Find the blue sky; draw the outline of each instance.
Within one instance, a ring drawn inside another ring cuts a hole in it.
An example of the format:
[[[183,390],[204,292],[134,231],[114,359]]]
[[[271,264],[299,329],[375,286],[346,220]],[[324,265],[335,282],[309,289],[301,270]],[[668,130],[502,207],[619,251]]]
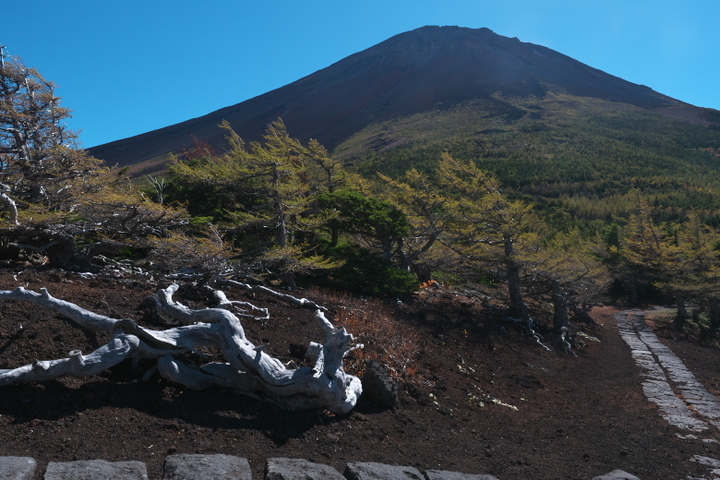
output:
[[[58,85],[63,105],[74,111],[68,126],[81,132],[82,145],[89,147],[174,124],[248,99],[287,84],[397,34],[427,25],[455,25],[473,28],[487,27],[499,34],[549,47],[591,66],[694,105],[720,109],[720,0],[601,0],[333,0],[123,0],[1,0],[0,44]]]

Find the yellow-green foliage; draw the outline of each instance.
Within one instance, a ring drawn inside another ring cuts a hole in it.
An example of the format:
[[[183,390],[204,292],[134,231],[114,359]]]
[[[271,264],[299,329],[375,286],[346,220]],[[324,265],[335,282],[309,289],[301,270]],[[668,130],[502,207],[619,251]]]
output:
[[[508,194],[522,194],[545,215],[553,215],[563,228],[586,224],[595,220],[608,221],[610,216],[626,218],[633,208],[626,195],[637,188],[671,219],[679,220],[682,209],[691,208],[710,213],[720,209],[720,163],[716,152],[720,143],[720,129],[676,119],[682,116],[682,107],[673,107],[660,112],[650,112],[636,106],[580,97],[553,92],[544,98],[496,98],[492,108],[484,102],[463,104],[394,120],[369,127],[339,146],[335,152],[339,159],[351,161],[367,176],[374,176],[377,171],[396,179],[412,167],[433,176],[441,154],[446,151],[454,157],[474,161],[478,167],[497,176]],[[709,219],[720,226],[720,216]],[[496,110],[504,101],[506,112]],[[562,214],[572,209],[572,217]]]
[[[280,119],[269,126],[262,142],[245,143],[227,124],[229,150],[223,155],[204,154],[195,158],[175,158],[169,170],[176,192],[169,200],[186,202],[192,215],[212,217],[217,224],[233,235],[236,244],[265,263],[268,267],[290,279],[292,275],[335,268],[343,262],[332,261],[319,254],[313,240],[323,232],[333,215],[329,212],[312,210],[313,203],[318,193],[331,192],[345,184],[347,177],[341,165],[315,140],[305,146],[290,136]]]
[[[231,261],[240,253],[224,240],[219,231],[210,224],[191,233],[179,231],[172,232],[162,237],[152,236],[147,240],[152,250],[148,258],[168,271],[175,272],[185,267],[192,267],[205,274],[218,274],[227,271],[231,266]]]

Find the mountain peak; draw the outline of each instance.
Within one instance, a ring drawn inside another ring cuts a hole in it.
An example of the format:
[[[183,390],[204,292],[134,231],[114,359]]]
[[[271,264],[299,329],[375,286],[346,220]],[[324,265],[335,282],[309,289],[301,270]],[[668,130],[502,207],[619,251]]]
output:
[[[449,108],[459,103],[480,99],[496,103],[499,98],[515,96],[543,97],[552,91],[630,104],[644,108],[657,108],[681,103],[648,88],[631,83],[593,68],[548,48],[499,35],[487,28],[474,29],[455,26],[425,26],[393,37],[288,85],[246,101],[179,124],[96,147],[90,150],[93,155],[112,164],[126,165],[144,161],[189,147],[194,138],[214,144],[222,144],[225,133],[217,126],[226,119],[245,140],[258,139],[269,123],[281,116],[292,135],[302,140],[315,138],[331,149],[355,133],[373,123],[435,109]]]

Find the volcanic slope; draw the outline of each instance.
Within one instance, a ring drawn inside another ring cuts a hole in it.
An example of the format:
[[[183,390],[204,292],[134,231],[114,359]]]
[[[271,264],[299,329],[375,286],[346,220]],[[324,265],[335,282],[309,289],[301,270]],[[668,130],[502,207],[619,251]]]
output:
[[[126,166],[154,160],[158,169],[164,155],[191,147],[195,139],[215,146],[224,144],[225,132],[217,125],[226,120],[244,140],[257,140],[270,122],[282,117],[291,135],[302,140],[315,138],[332,151],[355,135],[355,146],[345,147],[346,160],[357,153],[357,149],[386,149],[415,139],[387,139],[379,144],[373,134],[361,134],[368,128],[427,112],[448,111],[460,105],[471,105],[472,114],[504,123],[517,121],[534,113],[518,107],[512,99],[521,98],[542,100],[562,95],[575,100],[563,104],[563,114],[571,116],[576,109],[604,110],[611,106],[671,115],[684,121],[708,124],[715,111],[693,107],[642,86],[631,83],[591,67],[545,47],[498,35],[488,29],[428,26],[398,35],[288,85],[246,101],[185,122],[92,148],[90,153],[112,165]],[[456,125],[467,124],[466,118],[456,118]],[[578,99],[593,99],[591,105]]]

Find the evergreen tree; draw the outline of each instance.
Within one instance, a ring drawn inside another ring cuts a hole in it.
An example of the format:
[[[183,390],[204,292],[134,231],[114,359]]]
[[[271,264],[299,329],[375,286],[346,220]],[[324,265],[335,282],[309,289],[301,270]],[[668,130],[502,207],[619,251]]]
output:
[[[427,259],[432,249],[437,246],[445,233],[450,214],[447,209],[448,197],[427,175],[415,169],[410,169],[399,179],[393,179],[382,174],[378,174],[386,183],[385,195],[405,216],[409,225],[408,232],[399,239],[397,250],[401,268],[408,271],[415,271],[423,282],[431,280],[431,268]]]
[[[292,288],[295,284],[295,274],[334,267],[338,265],[315,253],[314,236],[321,227],[311,208],[314,189],[332,188],[339,183],[340,166],[332,161],[322,147],[315,141],[308,148],[289,135],[283,122],[279,119],[268,126],[262,142],[253,142],[248,145],[225,123],[228,134],[229,150],[223,155],[204,154],[197,158],[187,159],[175,158],[170,169],[173,182],[176,186],[175,200],[183,200],[189,203],[193,215],[211,215],[215,221],[225,224],[247,254],[255,254],[268,266],[278,272]],[[309,166],[310,162],[325,174],[324,184],[319,180],[314,184],[310,181]]]
[[[409,225],[404,214],[390,202],[352,190],[346,189],[320,195],[317,200],[317,204],[320,209],[333,211],[337,213],[330,221],[330,227],[342,233],[352,236],[354,241],[373,251],[380,252],[381,256],[388,261],[392,261],[398,248],[409,229]]]
[[[529,316],[523,294],[521,275],[526,247],[537,240],[537,235],[532,229],[540,222],[533,210],[533,206],[519,200],[512,200],[500,191],[500,183],[495,177],[480,169],[472,162],[461,162],[444,152],[438,167],[438,174],[440,185],[448,194],[449,198],[445,205],[451,216],[447,224],[448,237],[447,243],[469,260],[481,263],[487,267],[494,265],[500,266],[508,288],[510,314],[524,319]]]
[[[70,111],[60,105],[60,99],[54,95],[55,86],[34,69],[26,67],[19,58],[6,55],[4,46],[0,46],[0,174],[3,179],[1,201],[10,212],[11,223],[19,223],[16,202],[19,198],[25,202],[47,206],[54,210],[70,209],[82,193],[83,179],[94,174],[99,167],[99,162],[79,149],[76,134],[65,126],[63,121],[70,117]]]

